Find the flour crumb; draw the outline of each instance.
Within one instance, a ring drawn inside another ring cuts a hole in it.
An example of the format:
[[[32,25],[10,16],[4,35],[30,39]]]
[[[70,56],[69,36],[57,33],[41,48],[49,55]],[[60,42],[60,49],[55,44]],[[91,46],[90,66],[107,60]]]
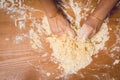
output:
[[[52,74],[48,72],[46,74],[48,77]]]
[[[9,38],[5,38],[5,41],[9,41],[10,39]]]
[[[120,60],[115,60],[113,63],[113,65],[115,65],[119,63],[120,61]]]

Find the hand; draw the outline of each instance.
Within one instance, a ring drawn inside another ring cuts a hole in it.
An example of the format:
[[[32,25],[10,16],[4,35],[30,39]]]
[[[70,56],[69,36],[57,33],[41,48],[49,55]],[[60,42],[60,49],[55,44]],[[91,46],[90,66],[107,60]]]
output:
[[[99,30],[100,26],[101,26],[103,21],[94,16],[89,16],[85,23],[83,25],[79,32],[79,33],[78,37],[84,41],[93,37]]]
[[[58,13],[57,14],[55,17],[51,18],[48,17],[48,19],[52,33],[58,35],[62,35],[63,33],[67,33],[73,37],[75,36],[75,34],[74,30],[71,29],[70,24],[63,16],[62,14]]]

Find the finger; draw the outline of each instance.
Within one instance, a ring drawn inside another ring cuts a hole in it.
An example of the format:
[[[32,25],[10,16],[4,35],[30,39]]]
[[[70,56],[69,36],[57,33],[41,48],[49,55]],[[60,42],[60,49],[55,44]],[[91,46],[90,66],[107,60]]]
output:
[[[89,39],[90,35],[91,36],[93,28],[92,28],[88,25],[84,24],[80,31],[79,35],[79,39],[80,38],[84,41],[88,39]]]
[[[57,31],[58,35],[62,35],[65,31],[67,26],[66,26],[59,21],[57,21],[57,28],[55,28],[59,31],[58,32]]]
[[[67,28],[68,35],[69,35],[74,38],[76,35],[74,30],[70,28],[68,30]]]
[[[59,27],[58,28],[57,23],[55,19],[51,19],[53,20],[49,20],[50,28],[53,34],[58,35],[62,34],[59,32],[61,31]]]
[[[93,37],[95,33],[94,34],[93,29],[92,29],[90,30],[89,30],[85,33],[83,37],[84,37],[85,40],[90,39],[92,38],[90,37]]]
[[[90,40],[96,33],[96,31],[94,29],[92,32],[88,37]]]
[[[67,26],[68,28],[68,23],[66,19],[64,19],[64,17],[60,15],[56,18],[58,26],[62,29],[60,30],[64,32],[66,29]]]
[[[78,37],[81,39],[83,39],[83,38],[86,33],[84,33],[88,30],[86,30],[86,26],[85,23],[79,31]]]

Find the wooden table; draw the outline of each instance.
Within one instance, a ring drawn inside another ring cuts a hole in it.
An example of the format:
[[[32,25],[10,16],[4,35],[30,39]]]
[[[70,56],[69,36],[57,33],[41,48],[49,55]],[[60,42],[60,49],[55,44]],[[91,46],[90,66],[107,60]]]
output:
[[[35,51],[31,46],[29,37],[23,37],[24,34],[28,34],[28,31],[29,27],[21,31],[19,28],[14,25],[14,20],[10,18],[10,14],[7,14],[5,10],[1,9],[0,10],[0,80],[55,80],[55,78],[58,74],[59,76],[59,71],[54,69],[57,68],[57,65],[49,61],[47,60],[49,59],[40,59],[40,58],[43,53]],[[119,63],[120,57],[120,5],[118,6],[112,10],[111,17],[110,15],[108,26],[109,26],[110,38],[108,42],[107,40],[106,47],[107,45],[107,50],[104,50],[100,51],[98,55],[93,56],[93,62],[88,66],[84,69],[81,69],[78,73],[78,74],[71,75],[66,78],[61,78],[58,80],[120,80],[120,61]],[[33,7],[37,9],[41,9],[41,6],[38,0],[26,0],[25,4]],[[47,75],[46,72],[50,72],[51,73],[53,74],[49,76],[49,73]],[[115,48],[112,52],[109,51],[112,49]],[[117,33],[118,39],[116,36]],[[119,38],[119,41],[115,41],[118,40]],[[41,62],[38,61],[42,60],[41,61]]]

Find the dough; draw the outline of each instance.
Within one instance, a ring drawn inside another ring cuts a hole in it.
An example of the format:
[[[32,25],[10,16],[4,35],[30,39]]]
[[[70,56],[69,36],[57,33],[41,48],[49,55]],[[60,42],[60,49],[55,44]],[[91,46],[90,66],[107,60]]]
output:
[[[53,50],[52,57],[51,59],[56,62],[58,62],[61,69],[62,70],[63,70],[65,74],[70,74],[75,73],[82,68],[84,68],[88,65],[89,65],[92,60],[92,55],[93,55],[99,52],[99,50],[104,48],[105,44],[105,42],[109,39],[108,34],[109,34],[107,26],[107,24],[103,23],[103,24],[100,30],[91,40],[84,42],[81,40],[76,38],[72,38],[72,37],[66,34],[63,34],[65,35],[59,37],[55,35],[52,36],[47,38],[47,42],[49,42],[52,49]]]

